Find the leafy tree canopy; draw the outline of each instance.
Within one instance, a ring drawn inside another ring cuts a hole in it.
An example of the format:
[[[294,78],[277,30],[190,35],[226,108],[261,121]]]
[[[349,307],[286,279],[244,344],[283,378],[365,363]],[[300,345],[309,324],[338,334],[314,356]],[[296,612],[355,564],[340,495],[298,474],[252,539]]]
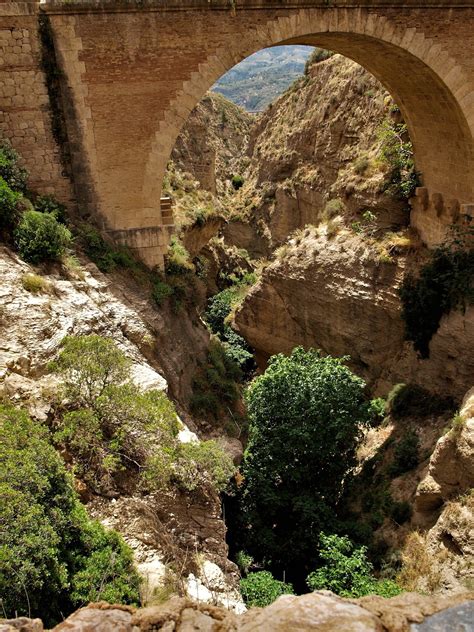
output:
[[[264,607],[271,604],[280,596],[284,594],[294,594],[293,587],[289,584],[275,579],[269,571],[261,571],[251,573],[240,581],[240,588],[243,599],[248,607]]]
[[[286,570],[290,578],[292,570],[300,575],[306,567],[308,572],[315,562],[307,552],[317,550],[320,530],[324,529],[335,531],[335,510],[342,489],[344,477],[355,463],[356,448],[362,436],[363,428],[370,420],[370,407],[364,396],[365,383],[344,365],[344,360],[321,356],[319,352],[298,347],[289,356],[277,355],[272,358],[266,371],[252,382],[246,394],[249,422],[249,440],[242,467],[244,479],[241,498],[244,526],[249,542],[244,544],[251,554],[278,570]]]
[[[117,533],[105,530],[99,523],[90,520],[75,494],[61,458],[49,443],[46,430],[31,420],[26,413],[2,404],[0,408],[0,522],[0,610],[8,616],[22,615],[39,616],[49,625],[56,622],[76,608],[91,600],[119,601],[123,603],[139,603],[139,578],[133,566],[131,552]]]
[[[328,590],[345,597],[359,597],[371,594],[376,594],[387,597],[398,594],[402,591],[393,580],[377,580],[373,575],[373,567],[366,555],[367,551],[366,547],[356,548],[352,542],[346,536],[328,535],[321,533],[319,555],[324,564],[314,572],[310,573],[307,578],[307,585],[312,590]]]

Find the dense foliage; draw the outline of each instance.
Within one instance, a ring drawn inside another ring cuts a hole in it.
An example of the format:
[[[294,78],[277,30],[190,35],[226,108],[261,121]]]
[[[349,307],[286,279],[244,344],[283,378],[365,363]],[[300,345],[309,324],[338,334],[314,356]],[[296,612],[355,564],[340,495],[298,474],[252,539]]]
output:
[[[237,279],[232,285],[213,296],[209,299],[207,308],[203,316],[209,328],[221,341],[224,349],[227,356],[239,366],[246,375],[250,374],[254,367],[253,353],[244,338],[234,331],[227,321],[231,313],[242,299],[249,286],[255,281],[251,275],[245,276],[241,279]]]
[[[379,139],[381,143],[381,158],[387,163],[389,170],[384,186],[385,191],[399,199],[407,200],[414,195],[416,187],[420,186],[419,175],[415,168],[413,151],[413,147],[409,137],[407,127],[405,123],[396,123],[388,117],[382,124],[379,129]]]
[[[10,188],[23,194],[26,193],[28,175],[26,170],[19,165],[19,156],[8,143],[2,142],[0,145],[0,177],[7,183]]]
[[[348,537],[333,535],[326,535],[321,532],[320,539],[319,556],[323,563],[317,570],[309,574],[307,578],[307,585],[312,590],[329,590],[343,597],[361,597],[366,595],[373,594],[389,597],[399,594],[401,590],[393,580],[377,580],[373,574],[373,567],[367,558],[367,547],[355,547]]]
[[[27,615],[42,617],[46,624],[53,624],[76,608],[92,600],[103,600],[125,603],[138,603],[139,578],[133,566],[131,552],[116,533],[107,531],[99,524],[90,520],[76,497],[61,458],[49,443],[47,430],[32,422],[27,414],[4,404],[0,409],[0,549],[0,611],[8,616]]]
[[[72,240],[72,236],[68,228],[59,222],[53,214],[31,210],[24,213],[15,231],[14,237],[16,246],[21,256],[25,261],[35,264],[45,261],[57,261],[64,255]]]
[[[336,531],[335,509],[342,490],[344,477],[355,463],[355,452],[362,435],[363,428],[370,422],[370,407],[364,396],[364,382],[344,366],[342,359],[323,357],[316,351],[295,348],[290,356],[277,355],[272,358],[266,371],[252,382],[246,394],[249,420],[249,440],[242,467],[244,479],[241,497],[241,507],[247,541],[244,546],[253,556],[278,572],[285,570],[290,579],[314,568],[320,531]]]
[[[260,571],[248,574],[248,576],[240,580],[240,590],[245,603],[249,607],[264,607],[271,604],[280,596],[284,594],[294,594],[293,587],[289,584],[275,579],[269,571]]]
[[[209,486],[219,491],[224,488],[234,470],[231,460],[216,442],[181,444],[178,436],[181,425],[173,405],[163,392],[155,390],[142,392],[130,380],[131,361],[108,339],[93,335],[89,336],[66,337],[58,360],[52,366],[64,379],[64,393],[70,409],[57,417],[55,441],[74,456],[76,473],[95,491],[104,491],[116,486],[119,473],[126,470],[131,474],[135,473],[141,487],[148,490],[165,489],[174,484],[191,491],[201,486]]]
[[[442,316],[455,309],[463,309],[468,305],[474,303],[474,249],[454,248],[443,246],[432,251],[429,263],[422,268],[418,276],[407,275],[399,291],[402,303],[402,316],[405,322],[406,338],[412,341],[415,348],[423,358],[429,357],[429,344],[433,336],[437,332]]]
[[[238,365],[226,352],[222,344],[216,337],[210,341],[206,362],[201,365],[193,380],[193,392],[190,402],[191,411],[197,414],[206,414],[217,418],[232,408],[239,398],[239,389],[236,383],[242,378],[242,373]]]
[[[21,199],[21,194],[13,190],[5,179],[0,176],[0,231],[11,231],[16,224],[20,215],[19,208],[19,203]]]

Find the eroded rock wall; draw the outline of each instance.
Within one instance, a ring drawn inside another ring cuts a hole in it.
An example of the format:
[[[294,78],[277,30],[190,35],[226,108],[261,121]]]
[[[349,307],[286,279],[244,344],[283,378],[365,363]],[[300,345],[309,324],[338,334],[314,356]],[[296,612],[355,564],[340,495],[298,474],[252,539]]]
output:
[[[235,321],[238,330],[256,350],[262,366],[269,356],[278,352],[289,352],[297,345],[319,348],[325,353],[336,356],[349,355],[351,364],[358,374],[365,378],[375,393],[385,396],[393,385],[400,382],[412,382],[445,396],[450,395],[459,401],[471,384],[474,371],[474,308],[453,312],[443,318],[438,331],[431,341],[429,359],[420,359],[410,343],[405,342],[400,299],[397,292],[407,265],[408,255],[398,256],[391,262],[381,261],[379,252],[364,238],[344,229],[332,237],[314,228],[306,231],[303,236],[285,246],[285,252],[266,268],[259,283],[252,289],[236,314]]]

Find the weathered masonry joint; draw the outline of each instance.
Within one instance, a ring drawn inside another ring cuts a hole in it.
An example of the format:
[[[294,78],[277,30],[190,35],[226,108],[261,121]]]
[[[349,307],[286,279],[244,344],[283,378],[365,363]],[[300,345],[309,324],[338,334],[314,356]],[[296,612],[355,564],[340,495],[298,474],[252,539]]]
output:
[[[470,0],[331,0],[241,0],[231,4],[226,0],[144,0],[141,4],[131,0],[55,1],[0,4],[0,66],[2,110],[1,131],[23,155],[38,190],[53,190],[61,199],[76,199],[79,209],[99,216],[113,237],[135,249],[149,265],[161,265],[172,230],[172,214],[167,202],[161,203],[161,184],[172,147],[188,115],[216,79],[241,60],[264,47],[279,44],[311,44],[334,50],[355,60],[384,83],[400,107],[410,130],[418,170],[422,173],[423,187],[413,205],[413,221],[430,246],[442,239],[446,218],[469,213],[474,202],[474,2]],[[39,13],[47,16],[60,76],[61,94],[75,194],[61,164],[61,153],[53,134],[46,80],[42,71],[37,26]]]

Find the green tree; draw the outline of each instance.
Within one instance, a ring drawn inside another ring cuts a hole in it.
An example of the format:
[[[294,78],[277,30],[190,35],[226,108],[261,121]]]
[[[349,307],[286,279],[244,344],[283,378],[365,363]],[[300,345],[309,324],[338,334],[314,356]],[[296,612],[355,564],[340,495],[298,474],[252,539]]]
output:
[[[49,213],[43,213],[33,210],[29,210],[24,213],[20,222],[15,230],[14,237],[16,246],[22,258],[26,261],[35,264],[45,261],[57,261],[65,254],[66,250],[70,245],[72,241],[72,236],[68,228],[58,222],[55,216]]]
[[[192,492],[202,486],[222,491],[235,469],[230,458],[216,441],[196,442],[182,444],[179,440],[180,423],[174,405],[162,391],[154,390],[143,392],[130,381],[131,362],[115,345],[112,340],[93,335],[65,338],[58,360],[52,366],[63,378],[69,410],[56,420],[55,442],[73,455],[76,474],[96,491],[104,491],[114,487],[121,471],[129,471],[129,482],[135,481],[145,490],[167,489],[173,484]]]
[[[240,580],[240,590],[245,603],[249,607],[264,607],[271,604],[280,596],[284,594],[295,594],[292,585],[275,579],[269,571],[260,571],[251,573],[246,577]]]
[[[126,603],[138,603],[139,578],[133,566],[131,552],[116,533],[107,531],[98,523],[90,520],[75,494],[61,458],[49,443],[47,430],[32,421],[26,413],[2,404],[0,408],[0,553],[0,611],[8,616],[22,615],[39,616],[50,626],[90,599],[101,599]]]
[[[21,193],[26,193],[28,176],[27,171],[18,164],[19,159],[18,155],[7,142],[3,141],[0,145],[0,176],[8,185],[12,189]]]
[[[403,591],[391,580],[377,580],[373,575],[373,567],[366,556],[367,550],[366,546],[357,548],[346,536],[328,535],[321,533],[319,555],[324,564],[315,571],[309,574],[307,578],[307,585],[312,590],[329,590],[344,597],[359,597],[370,594],[377,594],[383,596],[393,596]]]
[[[252,382],[246,394],[249,422],[249,439],[242,467],[244,482],[241,495],[241,504],[244,527],[243,531],[248,539],[243,548],[278,571],[286,570],[291,579],[313,568],[316,560],[307,551],[316,551],[321,530],[329,528],[334,531],[335,519],[334,513],[342,490],[344,477],[355,463],[355,454],[364,428],[370,421],[369,405],[364,396],[364,382],[343,365],[344,359],[321,357],[318,351],[295,348],[290,356],[278,355],[271,358],[267,370]]]
[[[96,335],[88,335],[86,336],[66,336],[62,342],[61,350],[58,360],[51,364],[51,368],[60,374],[63,378],[67,397],[72,400],[77,407],[87,407],[94,408],[96,399],[102,395],[107,386],[124,382],[129,376],[131,361],[117,347],[111,339]]]
[[[18,220],[19,216],[19,203],[21,198],[21,194],[13,190],[7,182],[0,176],[0,230],[11,231]]]

